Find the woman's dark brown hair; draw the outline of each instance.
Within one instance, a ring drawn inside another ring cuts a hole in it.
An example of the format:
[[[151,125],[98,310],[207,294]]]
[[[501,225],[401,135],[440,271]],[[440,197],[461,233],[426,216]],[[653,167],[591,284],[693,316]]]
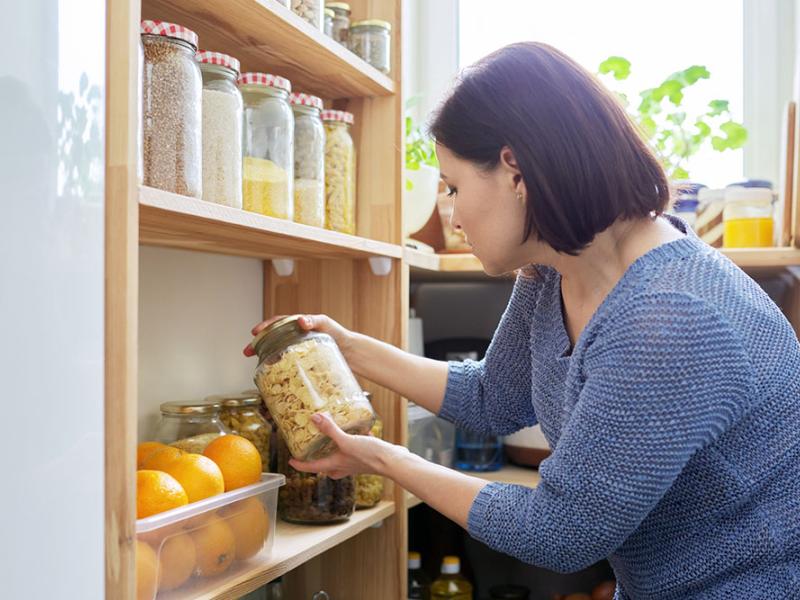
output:
[[[463,71],[450,94],[437,110],[430,129],[434,139],[456,155],[490,171],[498,166],[502,148],[509,147],[514,154],[528,193],[525,240],[534,234],[560,252],[576,254],[618,219],[634,219],[664,212],[669,202],[670,191],[663,169],[613,94],[604,88],[594,76],[560,51],[542,43],[526,42],[509,45],[491,54]]]

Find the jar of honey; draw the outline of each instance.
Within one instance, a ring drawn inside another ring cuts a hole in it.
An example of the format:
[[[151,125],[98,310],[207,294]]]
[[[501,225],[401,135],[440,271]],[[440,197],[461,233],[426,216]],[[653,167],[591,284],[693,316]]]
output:
[[[771,190],[764,188],[727,188],[725,195],[725,205],[723,215],[724,229],[723,244],[725,248],[741,248],[772,247],[774,243],[774,223],[773,194]]]

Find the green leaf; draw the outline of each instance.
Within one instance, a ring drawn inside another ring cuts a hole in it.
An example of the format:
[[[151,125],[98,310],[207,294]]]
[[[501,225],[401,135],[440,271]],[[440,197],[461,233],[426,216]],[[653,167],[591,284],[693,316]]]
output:
[[[705,66],[698,65],[694,65],[679,73],[687,85],[692,85],[701,79],[710,79],[710,73]]]
[[[711,127],[706,123],[700,119],[695,122],[695,126],[698,130],[698,134],[704,138],[711,134]]]
[[[681,81],[668,79],[661,84],[654,92],[654,98],[660,102],[664,97],[668,97],[671,103],[677,106],[682,102],[683,96],[683,88],[685,87]]]
[[[406,178],[405,183],[405,189],[408,191],[412,191],[414,186],[413,185],[412,181],[408,178]]]
[[[743,146],[747,139],[747,129],[741,124],[731,120],[720,125],[720,129],[726,136],[727,147],[731,149],[737,149]]]
[[[606,74],[611,73],[615,79],[620,80],[627,79],[630,74],[631,68],[631,62],[620,56],[610,56],[599,65],[599,74]]]
[[[671,179],[676,180],[687,180],[690,178],[687,170],[682,167],[675,167],[672,172]]]
[[[711,101],[708,105],[710,109],[707,113],[708,116],[719,116],[729,111],[729,101],[725,100],[716,99]]]

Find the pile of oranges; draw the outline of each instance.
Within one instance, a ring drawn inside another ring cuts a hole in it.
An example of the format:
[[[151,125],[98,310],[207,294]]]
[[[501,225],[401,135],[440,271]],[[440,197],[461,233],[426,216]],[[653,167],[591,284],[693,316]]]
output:
[[[136,543],[137,600],[152,600],[158,591],[173,590],[185,584],[192,576],[209,577],[224,573],[234,561],[249,558],[261,550],[269,532],[269,518],[260,497],[249,497],[215,511],[204,512],[184,523],[139,536]],[[261,478],[262,463],[258,450],[248,439],[235,435],[224,435],[211,442],[201,454],[194,454],[157,442],[142,442],[137,448],[137,518],[143,518],[258,482]]]

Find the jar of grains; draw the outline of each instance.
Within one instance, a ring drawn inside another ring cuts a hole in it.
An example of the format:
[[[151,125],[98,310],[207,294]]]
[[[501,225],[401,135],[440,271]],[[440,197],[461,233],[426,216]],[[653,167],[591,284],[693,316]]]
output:
[[[324,227],[325,219],[325,130],[320,116],[324,105],[320,98],[304,94],[292,94],[291,99],[295,120],[294,159],[294,220],[300,223],[320,227]]]
[[[350,112],[327,110],[322,112],[326,135],[325,158],[326,220],[326,228],[349,234],[356,234],[356,162],[355,147],[349,129],[354,120]]]
[[[237,85],[239,73],[239,61],[225,54],[214,52],[204,51],[197,54],[203,81],[202,104],[203,127],[202,131],[203,153],[203,200],[213,202],[236,208],[242,208],[242,120],[243,108],[242,97]]]
[[[348,3],[340,2],[328,2],[325,7],[333,12],[333,25],[332,23],[333,32],[332,36],[334,40],[346,46],[348,43],[350,24],[351,7]]]
[[[333,37],[334,12],[327,8],[324,11],[323,31],[327,37]]]
[[[323,22],[323,0],[291,0],[291,9],[298,15],[314,27],[322,32]]]
[[[141,21],[141,30],[144,55],[143,84],[143,139],[144,185],[197,198],[202,197],[202,151],[201,130],[202,78],[195,57],[198,39],[194,32],[179,25],[158,21]]]
[[[259,394],[256,390],[255,394],[234,394],[213,396],[205,400],[219,402],[221,406],[220,419],[231,433],[244,437],[255,445],[261,457],[263,471],[268,471],[271,463],[270,450],[270,442],[272,427],[260,411],[262,402]]]
[[[247,210],[269,216],[291,220],[293,216],[294,118],[289,101],[292,86],[287,79],[264,73],[251,72],[242,74],[239,81],[244,103],[243,138],[243,207]]]
[[[352,24],[349,30],[349,46],[350,50],[374,67],[385,74],[389,74],[391,69],[391,56],[390,52],[391,40],[391,24],[386,21],[376,19],[356,22]]]

